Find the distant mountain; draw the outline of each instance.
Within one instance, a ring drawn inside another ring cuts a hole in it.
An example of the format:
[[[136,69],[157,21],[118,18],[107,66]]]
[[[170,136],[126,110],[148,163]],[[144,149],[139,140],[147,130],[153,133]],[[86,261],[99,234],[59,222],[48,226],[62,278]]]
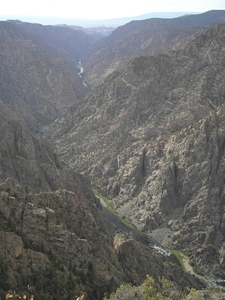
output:
[[[76,104],[50,126],[44,137],[58,153],[60,160],[66,162],[70,168],[89,174],[94,186],[112,199],[112,203],[119,214],[130,219],[137,228],[146,231],[150,241],[156,241],[168,247],[174,246],[187,252],[199,273],[224,278],[224,243],[225,239],[224,224],[224,182],[225,178],[224,133],[225,115],[224,111],[225,55],[225,24],[220,24],[208,30],[186,45],[184,49],[148,57],[142,56],[131,60],[123,71],[113,73],[105,79],[104,83],[95,88],[83,102]]]
[[[89,27],[85,28],[81,26],[74,25],[70,25],[62,24],[61,25],[57,25],[57,26],[62,27],[68,27],[75,30],[81,30],[85,32],[86,33],[90,34],[94,37],[96,41],[102,37],[107,36],[112,33],[113,29],[114,30],[116,29],[113,27],[107,27],[103,26],[95,27]]]
[[[83,62],[85,72],[84,75],[85,82],[92,86],[95,86],[102,82],[109,74],[116,70],[122,70],[132,58],[143,55],[151,55],[159,53],[165,53],[170,50],[176,50],[184,48],[185,45],[209,27],[225,21],[225,11],[221,10],[222,11],[210,11],[202,14],[194,15],[189,15],[171,19],[166,19],[154,18],[138,21],[133,21],[123,26],[119,27],[108,36],[93,45],[84,57]]]
[[[29,128],[34,131],[39,127],[50,123],[71,105],[77,101],[84,98],[87,94],[88,90],[83,84],[78,74],[71,70],[56,47],[52,46],[41,38],[30,34],[20,27],[6,22],[0,22],[0,98],[3,102],[9,105],[20,114]],[[70,32],[76,32],[70,29],[69,29]]]

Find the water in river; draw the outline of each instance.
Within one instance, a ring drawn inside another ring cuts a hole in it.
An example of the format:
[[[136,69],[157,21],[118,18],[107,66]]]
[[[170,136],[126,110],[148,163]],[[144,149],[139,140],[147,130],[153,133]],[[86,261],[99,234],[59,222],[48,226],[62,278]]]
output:
[[[167,257],[168,260],[179,265],[180,265],[179,261],[177,259],[173,254],[168,251],[170,250],[166,250],[160,247],[155,245],[151,245],[146,239],[141,236],[136,232],[129,227],[124,224],[117,216],[112,213],[104,206],[103,207],[103,211],[107,219],[113,224],[127,235],[127,236],[132,238],[144,245],[160,253],[166,257]]]
[[[169,261],[178,264],[180,267],[180,263],[176,257],[168,250],[162,248],[162,247],[155,245],[150,244],[146,239],[141,236],[136,232],[129,227],[124,224],[119,218],[108,210],[103,200],[101,198],[101,200],[103,211],[107,219],[113,224],[127,235],[127,236],[132,238],[149,248],[153,249],[158,252],[165,256],[168,260]],[[225,287],[225,280],[223,279],[213,279],[208,281],[211,286],[224,287]]]

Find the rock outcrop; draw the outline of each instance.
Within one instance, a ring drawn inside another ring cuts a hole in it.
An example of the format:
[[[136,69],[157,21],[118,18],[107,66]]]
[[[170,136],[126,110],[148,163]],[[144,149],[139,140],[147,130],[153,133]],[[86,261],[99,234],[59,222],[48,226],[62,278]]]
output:
[[[105,292],[109,293],[124,282],[130,282],[134,284],[140,284],[145,278],[148,273],[156,277],[162,274],[166,277],[177,282],[180,287],[192,286],[197,288],[201,287],[201,283],[194,277],[184,273],[179,266],[169,263],[163,256],[156,254],[132,240],[122,240],[115,251],[112,243],[114,229],[104,218],[97,204],[85,203],[80,195],[66,190],[59,190],[52,192],[27,195],[19,184],[11,185],[10,180],[0,183],[0,208],[1,220],[0,243],[0,257],[4,270],[1,277],[1,292],[17,287],[17,290],[23,291],[27,285],[31,285],[37,297],[48,297],[48,299],[72,297],[84,291],[89,299],[102,299]],[[89,209],[92,204],[92,210]]]

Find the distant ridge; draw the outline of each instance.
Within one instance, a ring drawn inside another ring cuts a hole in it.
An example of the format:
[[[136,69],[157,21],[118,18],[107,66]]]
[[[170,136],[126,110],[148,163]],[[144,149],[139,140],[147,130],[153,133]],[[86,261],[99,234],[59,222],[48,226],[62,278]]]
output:
[[[191,15],[187,15],[170,19],[158,18],[150,18],[142,20],[134,20],[123,26],[117,28],[107,37],[94,44],[84,56],[82,62],[85,70],[84,79],[89,86],[93,86],[102,82],[107,75],[116,70],[121,70],[128,62],[128,61],[136,56],[147,55],[152,55],[158,53],[164,53],[170,50],[176,50],[179,48],[183,48],[187,42],[193,39],[203,31],[208,29],[209,27],[219,23],[224,23],[225,19],[225,10],[212,10],[201,14]]]
[[[136,16],[121,18],[110,19],[98,20],[75,20],[76,24],[85,27],[99,26],[116,27],[124,25],[129,22],[132,21],[139,20],[143,20],[151,18],[161,18],[170,19],[183,16],[195,14],[199,14],[196,12],[197,13],[183,12],[152,12],[154,13],[143,14],[145,15]]]
[[[24,22],[39,23],[45,25],[56,25],[60,24],[75,25],[85,27],[97,27],[102,26],[113,27],[117,27],[125,24],[133,20],[142,20],[150,18],[174,18],[182,16],[195,14],[199,14],[199,12],[151,12],[153,13],[148,13],[143,15],[120,18],[110,19],[99,20],[83,19],[68,18],[52,17],[43,17],[21,16],[17,16],[16,18],[21,20]],[[16,19],[15,18],[15,16],[7,15],[0,15],[0,20]]]

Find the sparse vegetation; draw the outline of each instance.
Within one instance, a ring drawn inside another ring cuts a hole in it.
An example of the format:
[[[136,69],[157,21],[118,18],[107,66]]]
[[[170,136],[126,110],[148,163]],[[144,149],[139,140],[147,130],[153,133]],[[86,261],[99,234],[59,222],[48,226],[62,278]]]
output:
[[[116,292],[111,294],[109,297],[105,296],[104,300],[110,299],[111,300],[129,300],[133,299],[138,300],[199,300],[209,300],[216,299],[220,300],[225,299],[225,294],[223,290],[219,289],[212,288],[205,290],[197,290],[193,288],[182,290],[173,282],[163,277],[159,277],[156,281],[152,276],[147,276],[146,280],[144,281],[142,285],[138,286],[133,286],[130,284],[124,284],[119,287]]]
[[[93,192],[94,193],[96,197],[100,198],[104,201],[106,205],[108,210],[115,215],[117,215],[117,213],[113,208],[111,205],[111,203],[110,199],[102,195],[94,188],[92,188]]]
[[[122,216],[121,221],[127,226],[133,229],[134,228],[132,222],[131,224],[131,219],[129,218],[124,217],[126,216]]]
[[[180,251],[176,250],[173,248],[172,247],[171,252],[175,257],[176,257],[180,264],[183,270],[185,270],[185,268],[182,256]]]
[[[141,236],[141,237],[145,238],[146,236],[145,232],[143,230],[139,230],[135,228],[131,221],[131,219],[124,216],[123,215],[121,219],[120,217],[121,222],[122,222],[128,227],[135,231],[137,235]],[[100,198],[104,201],[106,205],[108,210],[119,218],[118,213],[112,208],[110,199],[102,195],[94,188],[92,188],[93,191],[96,196],[96,197]]]

